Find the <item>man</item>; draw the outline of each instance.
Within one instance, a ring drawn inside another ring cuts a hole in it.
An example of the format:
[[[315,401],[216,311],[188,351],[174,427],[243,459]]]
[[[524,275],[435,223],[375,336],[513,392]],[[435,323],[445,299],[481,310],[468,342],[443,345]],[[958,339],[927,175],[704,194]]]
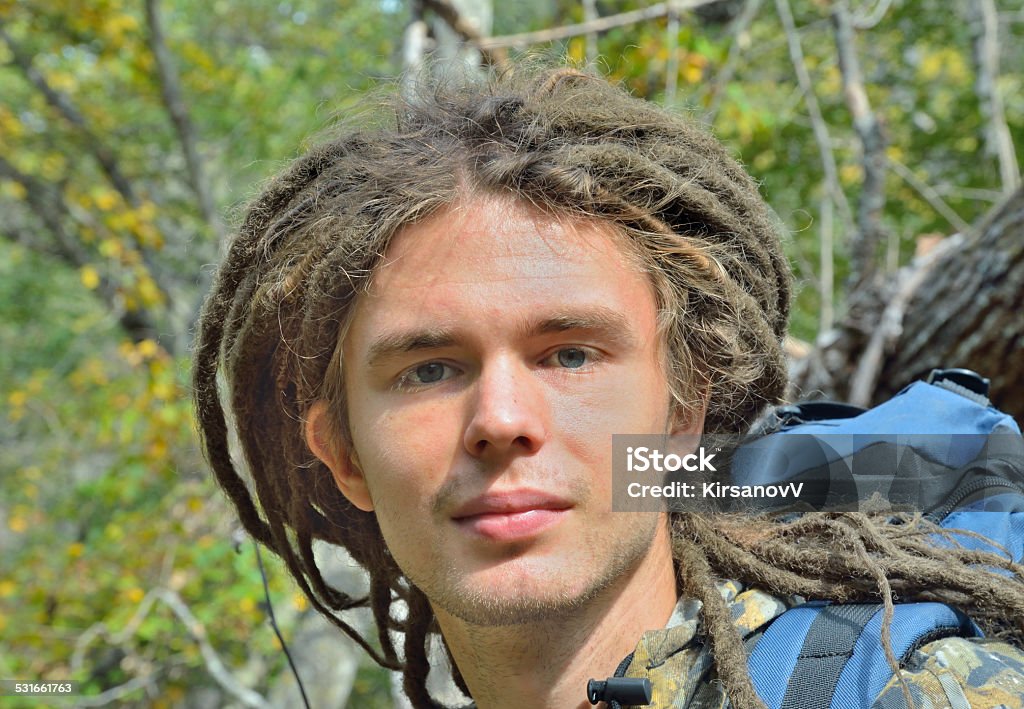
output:
[[[350,132],[296,162],[252,205],[204,310],[195,357],[195,393],[207,457],[250,534],[280,554],[313,605],[361,643],[380,664],[404,671],[406,692],[416,706],[435,706],[426,688],[428,637],[440,631],[459,685],[479,707],[585,707],[587,679],[620,673],[654,682],[653,706],[762,706],[747,672],[741,636],[781,614],[799,595],[844,601],[889,594],[955,600],[981,622],[1022,624],[1024,600],[1019,581],[965,563],[856,515],[809,515],[789,523],[687,514],[611,512],[612,435],[624,433],[676,437],[744,431],[765,406],[780,400],[786,379],[782,350],[791,282],[775,222],[752,181],[719,144],[691,123],[577,71],[560,71],[429,87],[397,104],[389,125]],[[928,644],[886,690],[887,700],[1020,706],[1024,657],[1006,642],[985,647],[954,639]],[[370,575],[369,598],[352,598],[325,583],[311,551],[315,538],[343,546]],[[222,367],[255,497],[235,470],[216,381]],[[363,604],[372,607],[382,650],[378,652],[337,614]],[[401,660],[390,631],[404,637]],[[970,670],[986,667],[984,683]]]

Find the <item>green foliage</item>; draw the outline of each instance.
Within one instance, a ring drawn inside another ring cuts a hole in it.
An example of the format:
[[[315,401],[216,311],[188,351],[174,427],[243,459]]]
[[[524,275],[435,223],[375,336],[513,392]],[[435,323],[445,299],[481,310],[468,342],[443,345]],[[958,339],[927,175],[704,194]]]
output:
[[[58,196],[61,221],[86,257],[73,263],[48,232],[24,183],[0,179],[0,236],[0,390],[0,636],[0,672],[4,677],[81,680],[86,693],[95,694],[149,674],[160,700],[136,690],[118,701],[160,706],[179,705],[193,689],[214,685],[192,633],[168,605],[150,595],[161,588],[180,595],[229,669],[256,668],[250,684],[262,692],[284,668],[284,659],[262,611],[262,587],[249,544],[237,555],[231,538],[237,524],[198,456],[187,389],[187,344],[204,265],[216,259],[215,230],[198,209],[176,133],[163,102],[141,3],[107,0],[40,2],[0,2],[2,27],[40,76],[73,107],[84,126],[50,103],[15,62],[11,48],[0,40],[0,148],[13,167]],[[379,76],[394,73],[394,20],[373,2],[354,2],[342,13],[328,4],[300,0],[288,3],[186,1],[160,4],[164,30],[219,210],[227,213],[251,188]],[[268,560],[274,606],[290,622],[308,610],[277,561]],[[127,339],[118,314],[146,311],[160,324],[160,339]],[[106,176],[94,149],[99,143],[113,157],[132,190],[126,195]],[[363,680],[368,697],[378,692],[371,673]],[[104,278],[112,282],[113,296],[99,298]],[[81,667],[71,668],[77,648]]]
[[[791,328],[798,337],[814,339],[821,302],[817,286],[821,234],[819,209],[824,193],[824,174],[807,107],[797,82],[784,33],[772,2],[763,2],[750,27],[737,40],[734,24],[701,24],[684,15],[675,38],[668,36],[666,19],[611,30],[599,36],[600,65],[639,95],[664,101],[670,53],[675,52],[678,60],[676,104],[701,120],[720,94],[721,101],[711,127],[762,184],[762,190],[792,234],[791,255],[801,284]],[[857,48],[869,99],[885,130],[888,157],[908,167],[922,183],[931,186],[950,208],[971,224],[989,209],[1000,193],[996,158],[984,150],[984,123],[975,91],[971,36],[963,2],[954,5],[936,0],[906,0],[894,3],[880,24],[857,34]],[[858,143],[844,98],[829,3],[793,0],[791,4],[815,94],[828,127],[842,187],[855,212],[863,177]],[[903,264],[912,256],[919,235],[948,234],[956,230],[917,189],[890,172],[883,221]],[[996,3],[1007,21],[1000,25],[1001,67],[1000,88],[1018,157],[1024,154],[1024,105],[1019,88],[1024,78],[1024,22],[1013,2]],[[846,266],[845,245],[849,234],[836,214],[835,299],[841,299]],[[583,37],[564,42],[565,54],[578,62],[584,59]],[[604,15],[649,5],[643,2],[615,2],[601,8]],[[719,82],[731,50],[739,55],[730,81]],[[571,20],[583,19],[578,9]]]
[[[5,677],[81,680],[86,692],[97,693],[127,680],[150,665],[159,669],[158,682],[168,697],[181,696],[187,688],[210,684],[195,642],[180,619],[159,603],[139,619],[134,634],[115,640],[138,612],[151,588],[174,589],[191,608],[222,656],[237,664],[255,650],[269,658],[277,658],[271,633],[258,631],[264,616],[258,605],[263,592],[250,552],[247,560],[235,554],[231,540],[232,526],[225,502],[199,468],[192,442],[191,414],[181,381],[184,363],[170,359],[153,341],[117,344],[121,336],[110,316],[89,299],[68,297],[81,285],[66,271],[43,268],[37,256],[5,246],[3,289],[22,287],[17,296],[0,299],[0,340],[16,357],[6,360],[0,374],[6,396],[4,444],[0,458],[4,524],[12,542],[3,554],[0,581],[0,629],[5,639],[0,658]],[[278,567],[274,587],[276,601],[290,604],[292,593]],[[14,346],[19,335],[34,343],[36,359],[28,359],[25,344]],[[80,646],[84,670],[72,673],[72,656]],[[79,646],[98,622],[107,630]],[[115,660],[127,654],[136,663],[125,667]]]

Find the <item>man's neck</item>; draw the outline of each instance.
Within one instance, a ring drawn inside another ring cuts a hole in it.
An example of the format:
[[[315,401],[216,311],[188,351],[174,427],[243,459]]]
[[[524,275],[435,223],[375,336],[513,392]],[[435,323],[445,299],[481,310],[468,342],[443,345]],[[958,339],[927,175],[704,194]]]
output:
[[[643,632],[665,626],[677,601],[676,582],[666,525],[660,525],[650,550],[635,570],[588,602],[560,617],[515,626],[487,626],[471,625],[435,607],[442,634],[479,709],[501,709],[526,706],[553,709],[590,706],[586,698],[587,679],[604,679],[612,674],[623,658],[633,651]]]

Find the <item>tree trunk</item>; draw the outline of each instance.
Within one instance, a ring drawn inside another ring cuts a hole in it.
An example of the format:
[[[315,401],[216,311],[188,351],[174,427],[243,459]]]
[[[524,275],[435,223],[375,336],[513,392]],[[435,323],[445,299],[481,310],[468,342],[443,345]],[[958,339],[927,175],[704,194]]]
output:
[[[822,338],[817,348],[793,366],[794,399],[816,396],[846,400],[856,399],[858,386],[865,398],[859,403],[873,404],[887,398],[936,367],[965,367],[993,380],[990,394],[994,404],[1024,422],[1024,323],[1024,189],[1020,189],[992,211],[967,238],[949,237],[930,254],[921,257],[884,285],[863,289],[849,297],[850,312],[838,328]]]

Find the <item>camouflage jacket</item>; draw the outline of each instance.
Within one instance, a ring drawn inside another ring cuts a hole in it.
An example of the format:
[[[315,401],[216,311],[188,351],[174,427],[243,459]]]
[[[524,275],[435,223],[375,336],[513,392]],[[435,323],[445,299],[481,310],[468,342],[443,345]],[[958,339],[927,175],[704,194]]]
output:
[[[1024,652],[1008,643],[981,639],[945,638],[923,645],[906,660],[903,673],[917,709],[1024,708]],[[658,709],[682,708],[695,709],[728,709],[730,704],[716,675],[714,663],[707,644],[703,642],[699,601],[683,598],[665,629],[644,632],[625,673],[626,677],[648,677],[653,685],[653,701],[649,706]],[[726,582],[719,587],[730,606],[738,629],[744,637],[783,612],[792,604],[755,589],[745,590],[736,582]],[[894,709],[906,707],[906,702],[898,679],[894,676],[872,705],[873,709]]]

